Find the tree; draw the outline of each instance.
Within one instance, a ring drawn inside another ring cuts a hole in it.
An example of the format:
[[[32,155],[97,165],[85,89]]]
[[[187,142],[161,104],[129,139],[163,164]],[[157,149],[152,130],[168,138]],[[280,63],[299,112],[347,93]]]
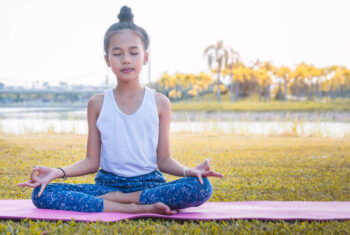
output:
[[[232,103],[235,99],[234,98],[233,92],[234,94],[234,85],[235,85],[233,73],[234,73],[234,69],[238,68],[240,65],[240,57],[239,53],[231,48],[230,47],[230,52],[229,57],[230,63],[227,64],[227,66],[226,70],[230,75],[231,80],[230,89],[230,100]],[[237,94],[236,97],[238,97]],[[238,85],[237,83],[236,85]]]
[[[258,79],[258,83],[261,89],[259,93],[259,99],[261,102],[262,98],[262,95],[264,95],[264,101],[271,101],[270,92],[271,77],[268,71],[265,67],[262,66],[259,68],[260,69],[255,71],[256,78]]]
[[[220,75],[223,68],[222,67],[226,68],[228,63],[230,49],[224,45],[223,41],[219,40],[216,45],[211,45],[206,48],[203,55],[204,57],[207,56],[208,64],[211,71],[212,69],[213,62],[214,60],[217,64],[217,72],[218,76],[217,81],[217,87],[220,87]],[[217,99],[219,103],[221,99],[220,95],[221,93],[221,89],[217,89]]]
[[[245,80],[248,82],[248,86],[249,92],[248,90],[248,95],[250,99],[251,100],[252,100],[253,86],[254,84],[252,83],[256,83],[256,71],[260,69],[261,65],[262,67],[264,63],[258,59],[256,61],[250,62],[250,64],[247,69],[246,72]],[[258,87],[259,91],[259,94],[262,93],[261,89],[262,88]]]
[[[315,95],[317,99],[320,99],[319,86],[319,82],[321,75],[322,77],[323,70],[319,68],[314,67],[316,66],[311,66],[309,71],[311,79],[311,93],[309,93],[309,98],[312,99],[313,99],[314,95]]]
[[[279,79],[280,77],[279,86],[279,91],[282,91],[282,82],[283,80],[284,89],[282,97],[283,100],[287,101],[288,89],[288,83],[290,80],[291,75],[291,71],[288,67],[284,66],[280,66],[275,72],[275,77],[276,75]]]
[[[294,88],[294,95],[299,99],[302,95],[300,90],[304,88],[305,83],[305,79],[308,75],[308,66],[304,63],[303,62],[299,64],[292,73],[292,76]]]

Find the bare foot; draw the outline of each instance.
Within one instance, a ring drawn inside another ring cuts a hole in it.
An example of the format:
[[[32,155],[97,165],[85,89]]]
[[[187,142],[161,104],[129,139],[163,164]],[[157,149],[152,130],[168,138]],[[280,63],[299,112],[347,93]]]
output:
[[[169,215],[173,215],[179,212],[176,210],[171,210],[170,207],[165,204],[161,202],[156,202],[158,203],[147,205],[146,205],[148,208],[147,212],[149,213],[153,213]]]

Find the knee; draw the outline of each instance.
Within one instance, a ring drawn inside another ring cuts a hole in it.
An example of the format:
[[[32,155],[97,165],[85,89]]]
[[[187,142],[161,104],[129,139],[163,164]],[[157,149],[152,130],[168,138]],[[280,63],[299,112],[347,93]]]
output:
[[[198,179],[199,178],[191,178],[195,180],[194,185],[193,189],[192,187],[192,192],[197,195],[196,196],[195,198],[197,199],[198,206],[202,204],[207,201],[211,197],[213,190],[212,185],[210,181],[207,177],[203,177],[203,184],[200,183]]]
[[[38,205],[38,201],[39,199],[38,194],[40,190],[41,186],[34,188],[32,192],[31,197],[33,204],[38,208],[39,208]]]
[[[41,187],[42,186],[38,186],[38,187],[33,189],[31,196],[32,201],[34,205],[38,208],[43,208],[43,209],[47,208],[44,206],[47,204],[46,201],[46,197],[47,189],[46,187],[44,191],[40,196],[40,198],[38,195],[40,191]]]
[[[213,190],[212,185],[209,179],[205,177],[204,179],[203,177],[203,185],[200,184],[200,190],[202,190],[203,194],[203,200],[206,201],[211,197]]]

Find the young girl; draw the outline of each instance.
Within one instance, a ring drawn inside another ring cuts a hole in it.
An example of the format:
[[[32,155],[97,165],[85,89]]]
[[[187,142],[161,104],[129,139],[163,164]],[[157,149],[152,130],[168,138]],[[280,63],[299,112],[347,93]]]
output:
[[[120,22],[114,24],[106,31],[104,40],[105,60],[117,78],[117,86],[89,99],[87,108],[88,130],[87,151],[86,158],[72,165],[61,168],[52,168],[40,166],[34,166],[29,181],[17,185],[35,188],[32,193],[33,204],[38,208],[79,211],[86,212],[160,213],[170,215],[177,213],[177,209],[199,206],[209,199],[212,193],[212,186],[207,176],[224,177],[211,169],[208,160],[193,168],[186,168],[171,157],[169,148],[170,144],[169,136],[171,105],[167,97],[147,87],[141,87],[139,80],[139,75],[143,66],[147,63],[149,55],[147,51],[149,44],[149,39],[145,30],[133,23],[133,15],[130,8],[123,6],[118,16]],[[97,172],[94,184],[49,183],[54,179],[80,176]],[[185,177],[168,183],[161,172],[177,176]]]

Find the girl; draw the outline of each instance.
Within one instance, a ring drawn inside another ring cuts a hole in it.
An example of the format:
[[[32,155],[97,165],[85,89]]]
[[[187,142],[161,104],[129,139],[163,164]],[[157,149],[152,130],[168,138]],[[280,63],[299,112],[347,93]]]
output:
[[[105,61],[117,77],[117,86],[89,99],[87,107],[88,130],[87,151],[86,158],[74,164],[61,168],[52,168],[40,166],[34,166],[29,180],[17,185],[35,188],[32,193],[33,204],[38,208],[79,211],[86,212],[158,213],[170,215],[177,213],[178,209],[201,205],[210,198],[212,191],[212,186],[207,176],[224,177],[211,169],[208,160],[193,168],[186,168],[171,157],[169,147],[169,134],[171,107],[169,99],[165,96],[147,87],[141,87],[139,80],[139,75],[143,66],[147,63],[149,55],[147,51],[149,44],[149,39],[145,30],[133,23],[133,15],[130,8],[123,6],[118,16],[120,22],[113,24],[105,34],[104,41]],[[83,184],[49,183],[54,179],[80,176],[97,172],[94,184]],[[185,177],[168,183],[161,172]]]

